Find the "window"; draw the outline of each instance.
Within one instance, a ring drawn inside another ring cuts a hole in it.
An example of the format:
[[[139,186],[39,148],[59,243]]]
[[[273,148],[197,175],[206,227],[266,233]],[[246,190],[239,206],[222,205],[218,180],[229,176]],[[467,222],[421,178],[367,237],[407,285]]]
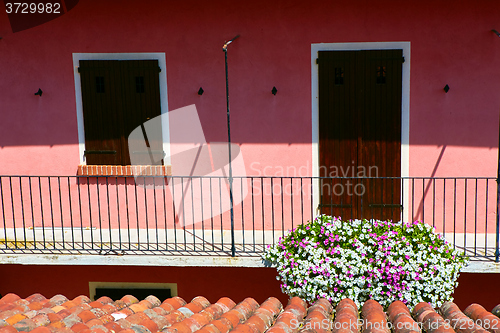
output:
[[[130,154],[142,152],[130,152],[128,148],[128,135],[136,128],[148,120],[161,115],[159,75],[160,69],[157,60],[80,60],[78,70],[80,76],[85,144],[84,154],[87,165],[130,165]],[[147,143],[153,150],[162,150],[163,142],[161,138],[154,138]],[[163,160],[147,163],[151,165],[163,165]]]
[[[107,296],[114,300],[120,299],[126,295],[131,295],[135,297],[139,300],[143,300],[150,295],[154,295],[162,301],[171,297],[177,296],[177,283],[145,283],[123,282],[89,282],[89,293],[90,299],[95,300],[102,296]]]

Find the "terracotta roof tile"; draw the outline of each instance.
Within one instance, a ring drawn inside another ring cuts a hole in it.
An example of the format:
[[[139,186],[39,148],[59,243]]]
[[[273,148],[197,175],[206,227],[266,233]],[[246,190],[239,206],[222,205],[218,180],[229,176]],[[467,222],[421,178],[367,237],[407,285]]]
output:
[[[162,301],[153,295],[141,300],[129,295],[115,301],[106,296],[92,302],[87,296],[79,296],[71,300],[60,294],[48,299],[38,293],[23,299],[14,294],[8,294],[0,299],[0,333],[30,332],[35,333],[222,333],[360,333],[435,333],[500,333],[500,304],[489,312],[479,304],[472,304],[462,312],[453,302],[444,303],[439,309],[434,309],[427,303],[419,303],[411,313],[403,302],[394,301],[385,312],[380,304],[372,300],[366,301],[360,312],[353,301],[345,299],[337,304],[334,317],[332,304],[325,299],[319,299],[310,306],[303,300],[297,297],[291,298],[284,309],[279,300],[273,297],[269,298],[260,305],[252,298],[247,298],[237,304],[231,298],[223,297],[212,305],[206,298],[199,296],[188,302],[178,296]]]
[[[121,329],[128,329],[132,327],[132,324],[130,322],[123,318],[120,319],[116,321],[115,322],[123,328]]]
[[[6,319],[5,321],[10,325],[13,325],[22,320],[26,319],[27,317],[24,315],[20,313],[17,313],[7,318]]]
[[[500,317],[500,304],[499,304],[493,308],[491,312],[493,314],[498,317]]]
[[[332,331],[334,333],[336,333],[343,332],[341,333],[359,332],[360,328],[358,324],[359,315],[357,306],[352,300],[348,299],[342,299],[338,304],[336,308],[336,312],[335,319],[332,326],[333,326]]]
[[[500,333],[500,318],[487,311],[485,308],[478,304],[472,304],[464,310],[464,314],[469,317],[488,331],[494,333]]]
[[[332,315],[333,307],[327,300],[323,299],[319,299],[310,307],[308,309],[306,318],[304,320],[303,325],[299,332],[305,333],[306,332],[311,332],[324,333],[330,331],[330,325],[326,325],[323,323],[328,323],[332,319]]]
[[[454,332],[450,324],[443,319],[428,303],[420,303],[414,308],[413,313],[414,317],[416,317],[417,321],[422,324],[423,329],[427,332],[434,332],[439,333],[443,332],[446,333],[450,333]]]
[[[29,303],[38,302],[42,301],[46,299],[45,296],[41,295],[42,294],[35,293],[26,298],[25,300],[29,302]]]
[[[394,333],[416,333],[421,332],[420,326],[418,324],[411,316],[410,311],[404,303],[400,301],[394,301],[388,308],[387,312],[389,321],[391,322],[393,327]]]
[[[50,329],[49,329],[46,327],[38,327],[36,328],[30,332],[34,333],[51,333]]]
[[[166,300],[161,304],[168,304],[172,306],[174,310],[175,310],[187,304],[186,301],[179,297],[174,297]]]
[[[81,321],[85,323],[93,319],[97,318],[97,317],[92,311],[88,310],[85,310],[81,312],[77,315],[83,320]]]
[[[233,325],[227,318],[221,318],[211,322],[210,324],[206,326],[209,331],[211,332],[215,330],[217,330],[221,333],[227,333],[232,330],[234,326]],[[208,333],[210,332],[205,332]]]
[[[192,298],[194,299],[190,302],[198,305],[203,309],[204,309],[210,305],[210,303],[206,298],[201,296],[198,296],[194,298]]]
[[[472,319],[467,316],[459,309],[457,305],[451,302],[447,302],[441,306],[440,311],[452,324],[456,332],[464,333],[468,333],[473,331],[479,333],[487,333],[487,331],[479,325],[476,324]]]
[[[221,332],[215,325],[211,324],[205,326],[197,332],[201,333],[221,333]]]
[[[7,294],[1,298],[0,299],[0,304],[11,303],[12,303],[20,299],[21,299],[18,295],[11,293],[9,293]]]

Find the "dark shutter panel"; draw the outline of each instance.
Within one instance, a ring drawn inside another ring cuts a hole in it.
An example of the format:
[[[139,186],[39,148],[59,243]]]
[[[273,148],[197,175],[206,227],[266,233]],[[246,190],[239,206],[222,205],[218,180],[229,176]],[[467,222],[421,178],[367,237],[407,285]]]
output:
[[[121,165],[120,121],[121,97],[121,88],[114,83],[120,82],[120,74],[118,61],[109,61],[105,60],[95,61],[89,61],[81,60],[79,69],[81,78],[85,141],[85,149],[86,161],[88,165]]]
[[[319,123],[320,140],[319,144],[320,152],[320,176],[325,177],[333,176],[338,177],[345,176],[352,177],[352,168],[358,163],[357,148],[358,130],[356,125],[358,121],[358,103],[356,89],[357,78],[356,73],[356,53],[347,51],[331,52],[319,52],[319,102],[320,106]],[[357,198],[348,194],[348,187],[352,187],[353,180],[326,179],[321,182],[321,209],[323,213],[335,216],[341,216],[345,218],[356,216]]]
[[[125,164],[130,164],[130,158],[128,144],[128,137],[135,128],[142,125],[149,120],[161,115],[159,88],[159,68],[157,60],[139,60],[135,61],[121,61],[123,77],[124,105],[123,113],[124,117],[124,125],[123,150],[126,154]],[[163,147],[163,143],[161,135],[161,127],[156,127],[157,131],[147,132],[143,126],[146,134],[147,143],[155,156],[162,156]],[[130,154],[135,154],[134,161],[141,161],[140,164],[149,165],[163,165],[163,159],[151,159],[151,155],[136,151],[132,151]]]
[[[366,56],[365,83],[366,87],[364,115],[362,125],[363,137],[362,154],[363,164],[367,166],[376,166],[377,176],[372,171],[372,176],[385,177],[401,177],[401,117],[402,67],[403,59],[402,50],[373,50],[365,52]],[[399,220],[400,212],[400,200],[401,182],[397,180],[384,179],[370,181],[366,189],[365,201],[368,209],[365,216],[382,219]]]

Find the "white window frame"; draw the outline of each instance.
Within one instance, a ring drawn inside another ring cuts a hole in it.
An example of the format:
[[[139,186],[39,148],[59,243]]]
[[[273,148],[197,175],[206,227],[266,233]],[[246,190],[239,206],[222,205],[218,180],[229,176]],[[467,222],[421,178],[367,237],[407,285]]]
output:
[[[402,49],[404,59],[402,73],[402,95],[401,110],[402,114],[401,143],[401,177],[409,177],[409,148],[410,102],[410,55],[411,47],[410,42],[362,42],[358,43],[315,43],[311,45],[312,105],[312,177],[319,177],[319,80],[318,65],[316,61],[319,51],[333,51],[366,50]],[[313,207],[317,208],[319,204],[319,183],[316,182],[313,193]],[[403,202],[408,204],[409,196],[408,190],[402,193]],[[408,188],[408,184],[404,184],[404,188]],[[404,211],[409,211],[405,208]]]
[[[85,138],[83,114],[83,107],[80,74],[78,70],[80,60],[157,60],[161,71],[159,75],[160,103],[161,110],[163,147],[163,151],[165,152],[164,165],[170,165],[169,125],[167,116],[162,116],[168,114],[167,78],[166,60],[165,53],[73,53],[73,60],[75,87],[76,106],[78,129],[79,159],[80,165],[86,165],[85,153]]]

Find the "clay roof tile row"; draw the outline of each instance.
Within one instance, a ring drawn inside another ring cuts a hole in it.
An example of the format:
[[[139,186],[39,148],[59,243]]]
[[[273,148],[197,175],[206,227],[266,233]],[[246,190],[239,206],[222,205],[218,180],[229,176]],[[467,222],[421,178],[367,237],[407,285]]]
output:
[[[129,295],[115,301],[103,296],[94,302],[84,295],[70,300],[60,294],[48,299],[38,293],[23,299],[13,293],[0,298],[0,333],[16,333],[20,332],[43,333],[227,333],[360,333],[420,333],[424,331],[428,333],[500,333],[500,304],[489,312],[479,304],[472,304],[462,312],[453,302],[444,303],[439,309],[434,309],[427,303],[418,304],[411,314],[404,302],[394,301],[385,312],[380,303],[369,299],[360,310],[352,300],[344,299],[337,304],[334,317],[332,304],[325,299],[320,299],[310,306],[303,300],[297,297],[291,298],[285,309],[278,299],[271,297],[260,305],[252,298],[247,298],[238,304],[225,296],[212,305],[206,298],[200,296],[196,297],[188,303],[180,297],[173,297],[163,301],[154,296],[149,296],[141,300]]]

